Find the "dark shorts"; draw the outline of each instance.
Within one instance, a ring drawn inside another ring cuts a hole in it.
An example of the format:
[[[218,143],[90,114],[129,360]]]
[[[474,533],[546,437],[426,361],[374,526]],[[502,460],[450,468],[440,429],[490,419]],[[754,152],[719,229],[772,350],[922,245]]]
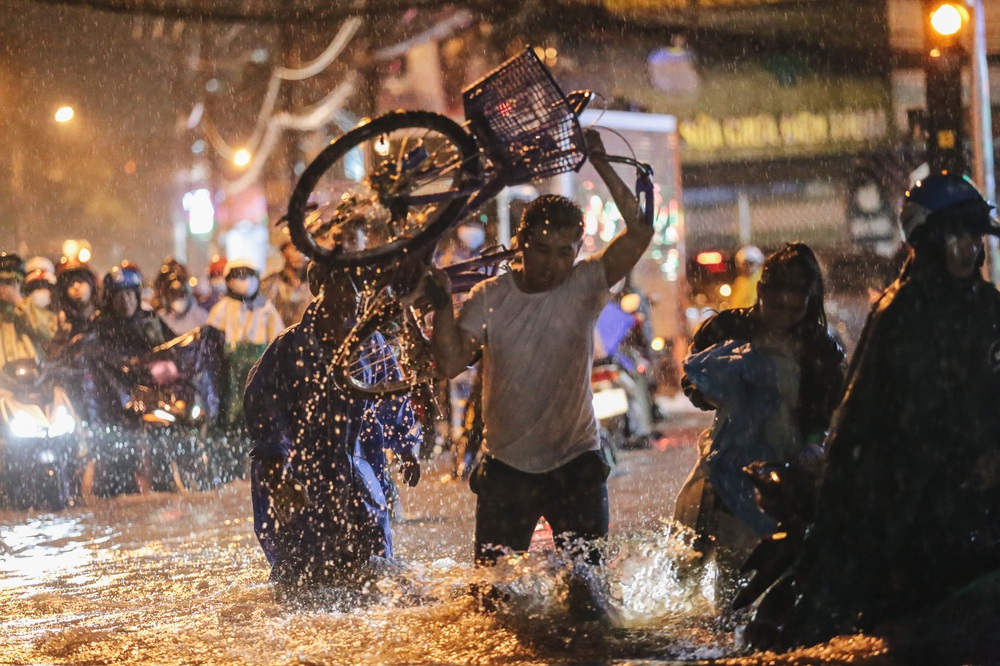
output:
[[[592,540],[608,535],[609,507],[606,479],[611,470],[599,452],[591,451],[581,455],[555,470],[540,474],[522,472],[488,456],[476,467],[470,478],[470,487],[477,496],[475,542],[475,555],[477,564],[492,564],[507,551],[525,551],[529,548],[534,529],[540,517],[544,516],[552,528],[557,548],[574,548],[577,539]],[[587,558],[594,564],[600,563],[600,553],[595,549],[584,546]]]

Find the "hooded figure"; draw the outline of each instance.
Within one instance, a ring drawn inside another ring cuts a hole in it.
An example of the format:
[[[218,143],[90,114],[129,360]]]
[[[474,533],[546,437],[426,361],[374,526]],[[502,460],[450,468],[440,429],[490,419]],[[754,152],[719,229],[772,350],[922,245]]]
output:
[[[747,633],[761,645],[812,645],[842,633],[877,632],[908,614],[921,614],[981,575],[1000,567],[1000,293],[980,275],[984,257],[983,234],[999,232],[990,219],[991,207],[966,177],[941,172],[918,182],[907,193],[901,216],[902,232],[912,251],[898,278],[872,307],[849,371],[845,393],[832,423],[814,523],[807,533],[800,557],[791,570],[764,598]],[[965,631],[959,644],[966,647],[996,630],[995,625],[986,632]],[[926,663],[944,663],[925,654]]]
[[[347,395],[335,382],[334,353],[351,328],[358,297],[346,274],[333,273],[326,277],[322,293],[308,308],[302,320],[279,335],[252,368],[244,395],[244,408],[252,444],[251,482],[255,532],[271,567],[271,581],[285,584],[345,582],[361,576],[373,559],[393,556],[388,506],[371,454],[376,442],[379,456],[388,431],[365,432],[381,425],[373,418],[379,410],[375,402]],[[404,479],[413,486],[419,478],[419,466],[412,453],[404,458]],[[395,405],[391,406],[393,427],[404,423]]]
[[[94,452],[99,471],[95,481],[95,494],[116,494],[124,492],[144,492],[150,489],[149,450],[135,442],[136,420],[127,407],[136,386],[153,380],[138,362],[170,337],[170,332],[155,314],[141,307],[143,282],[141,274],[133,263],[124,262],[110,270],[103,279],[103,304],[90,329],[71,345],[71,353],[83,361],[82,398],[95,441]]]

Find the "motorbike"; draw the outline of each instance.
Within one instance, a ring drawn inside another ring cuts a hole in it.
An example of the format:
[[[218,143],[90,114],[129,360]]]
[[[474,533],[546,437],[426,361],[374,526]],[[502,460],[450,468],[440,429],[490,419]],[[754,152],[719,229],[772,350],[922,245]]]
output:
[[[149,461],[152,489],[184,492],[206,489],[216,484],[217,476],[208,446],[208,430],[217,422],[220,411],[220,390],[223,380],[223,334],[215,328],[205,326],[162,344],[129,369],[136,377],[125,406],[139,424],[140,435],[146,442],[150,455]]]
[[[648,446],[653,433],[653,404],[646,374],[649,364],[638,351],[631,348],[626,340],[635,323],[633,315],[623,310],[616,303],[609,303],[602,312],[596,325],[599,358],[595,360],[591,377],[594,409],[601,428],[601,436],[607,449],[613,452],[628,448],[643,448]]]
[[[84,472],[87,449],[87,441],[76,412],[66,392],[51,373],[34,358],[7,362],[0,374],[0,496],[4,505],[16,509],[39,509],[57,511],[75,503],[81,494],[87,494],[89,482]]]

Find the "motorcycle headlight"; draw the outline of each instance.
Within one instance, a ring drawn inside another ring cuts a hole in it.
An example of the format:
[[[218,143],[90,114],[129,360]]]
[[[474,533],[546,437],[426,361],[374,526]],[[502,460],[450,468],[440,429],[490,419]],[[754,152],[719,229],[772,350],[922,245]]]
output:
[[[153,416],[160,420],[160,422],[167,423],[173,423],[177,420],[172,414],[162,409],[154,409],[152,412]]]
[[[13,414],[8,423],[11,434],[16,438],[36,438],[45,436],[45,427],[36,418],[26,411],[18,410]]]
[[[59,405],[55,410],[50,420],[48,432],[50,437],[58,437],[73,433],[76,428],[76,421],[72,414],[67,410],[65,406]]]

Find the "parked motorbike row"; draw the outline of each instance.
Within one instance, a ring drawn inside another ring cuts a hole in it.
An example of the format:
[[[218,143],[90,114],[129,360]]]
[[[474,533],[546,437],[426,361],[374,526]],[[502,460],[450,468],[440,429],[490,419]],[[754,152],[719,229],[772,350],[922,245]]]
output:
[[[17,509],[59,510],[89,495],[108,496],[133,492],[202,490],[245,474],[245,448],[241,432],[227,432],[221,425],[220,387],[225,385],[224,340],[219,330],[206,326],[157,347],[146,357],[132,360],[127,367],[115,367],[95,342],[84,335],[62,359],[39,364],[34,358],[8,362],[0,373],[0,507]],[[119,411],[113,418],[97,418],[93,400],[97,382],[113,382]]]

